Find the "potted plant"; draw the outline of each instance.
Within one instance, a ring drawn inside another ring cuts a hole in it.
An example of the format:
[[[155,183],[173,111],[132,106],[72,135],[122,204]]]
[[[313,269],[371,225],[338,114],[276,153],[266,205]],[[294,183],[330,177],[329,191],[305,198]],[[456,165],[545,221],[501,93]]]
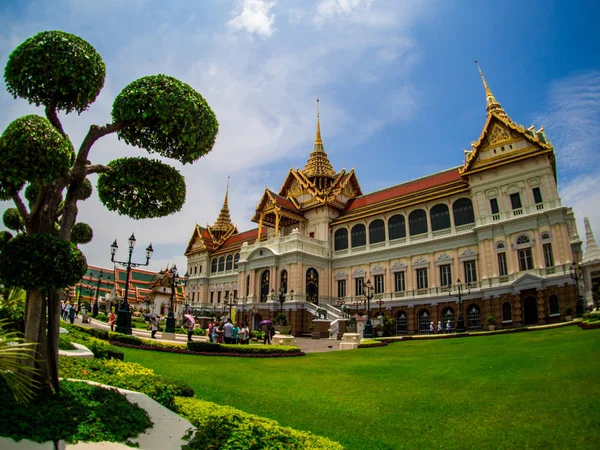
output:
[[[573,320],[572,315],[573,311],[573,307],[571,305],[567,305],[564,309],[564,314],[566,317],[564,318],[568,321],[572,321]]]
[[[379,324],[375,326],[376,330],[376,333],[378,337],[382,337],[384,333],[384,326],[383,324]]]
[[[277,331],[281,334],[286,334],[286,335],[290,334],[291,330],[291,325],[290,327],[289,321],[286,314],[282,312],[278,313],[274,320],[275,324],[274,328]]]
[[[346,332],[352,333],[356,333],[357,329],[357,323],[355,317],[351,317],[348,321],[346,325]]]
[[[489,315],[487,319],[488,326],[488,330],[491,331],[495,330],[496,319],[494,315]]]

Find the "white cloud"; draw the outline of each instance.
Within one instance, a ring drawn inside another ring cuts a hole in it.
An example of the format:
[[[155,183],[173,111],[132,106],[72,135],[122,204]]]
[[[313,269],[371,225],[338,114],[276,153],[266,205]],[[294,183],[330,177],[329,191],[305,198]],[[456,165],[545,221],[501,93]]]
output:
[[[592,71],[571,76],[558,80],[551,84],[548,93],[548,99],[544,113],[537,114],[535,120],[537,125],[543,124],[554,147],[557,160],[560,193],[563,204],[574,208],[580,239],[585,240],[584,216],[588,216],[596,236],[600,237],[600,174],[600,153],[597,146],[600,141],[600,72]]]
[[[550,86],[546,111],[536,117],[536,122],[545,126],[549,134],[549,139],[553,142],[557,156],[559,166],[569,170],[589,169],[598,167],[600,160],[600,152],[598,152],[598,144],[600,140],[600,71],[594,71],[571,76],[557,81]]]
[[[250,33],[255,33],[264,37],[270,37],[275,31],[274,25],[275,15],[269,11],[276,3],[264,0],[242,0],[234,12],[235,17],[228,22],[229,28],[235,31],[240,31],[244,30]]]
[[[317,23],[321,23],[331,18],[342,17],[348,17],[358,13],[359,11],[364,12],[370,8],[374,0],[322,0],[317,6],[315,20]]]

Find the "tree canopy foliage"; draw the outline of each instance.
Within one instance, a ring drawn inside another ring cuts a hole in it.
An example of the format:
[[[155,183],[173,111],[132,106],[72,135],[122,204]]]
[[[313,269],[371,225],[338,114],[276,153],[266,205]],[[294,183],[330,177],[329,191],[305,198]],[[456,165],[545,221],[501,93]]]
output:
[[[74,110],[80,113],[87,109],[95,100],[104,85],[106,69],[101,57],[89,43],[77,36],[61,31],[44,31],[26,40],[12,52],[6,66],[4,75],[8,91],[16,98],[21,97],[38,106],[51,107],[69,113]]]

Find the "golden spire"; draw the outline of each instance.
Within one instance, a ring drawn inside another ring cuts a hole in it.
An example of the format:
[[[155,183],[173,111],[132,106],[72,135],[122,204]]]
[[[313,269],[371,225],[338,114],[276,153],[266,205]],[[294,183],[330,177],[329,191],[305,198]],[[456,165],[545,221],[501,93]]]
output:
[[[322,142],[320,128],[320,123],[319,104],[319,100],[317,97],[317,121],[316,134],[315,145],[319,145],[318,144],[322,145]]]
[[[474,60],[477,66],[483,83],[486,96],[487,108],[488,113],[494,112],[499,116],[506,120],[511,121],[510,119],[501,106],[495,98],[486,82],[485,78],[482,72],[477,60]]]
[[[335,172],[330,162],[324,149],[321,137],[320,126],[319,99],[317,99],[317,116],[316,137],[313,149],[305,166],[304,172],[307,177],[324,177],[335,178]]]
[[[229,230],[232,226],[230,215],[228,207],[228,196],[229,176],[228,179],[226,192],[222,208],[214,226],[212,228],[213,232],[225,232]]]

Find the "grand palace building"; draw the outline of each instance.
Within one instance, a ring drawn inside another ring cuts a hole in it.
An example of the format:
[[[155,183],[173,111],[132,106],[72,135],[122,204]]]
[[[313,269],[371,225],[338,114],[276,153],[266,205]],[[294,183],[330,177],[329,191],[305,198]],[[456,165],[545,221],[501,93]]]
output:
[[[185,252],[190,279],[186,290],[191,307],[227,312],[231,306],[239,320],[245,320],[254,326],[284,309],[291,321],[293,335],[304,334],[318,313],[332,321],[341,316],[340,305],[363,313],[366,282],[373,286],[372,310],[393,318],[396,334],[427,332],[431,322],[455,325],[461,308],[468,330],[481,330],[490,314],[495,316],[497,328],[564,321],[564,307],[577,304],[577,287],[569,268],[582,260],[581,246],[572,209],[562,204],[557,187],[555,152],[543,129],[526,128],[513,122],[495,98],[480,71],[485,91],[487,112],[480,136],[475,140],[462,165],[375,192],[363,193],[355,170],[337,172],[330,163],[321,138],[318,112],[315,144],[303,169],[289,170],[278,192],[266,188],[251,219],[258,227],[241,233],[231,222],[226,192],[224,204],[213,226],[195,227]]]

